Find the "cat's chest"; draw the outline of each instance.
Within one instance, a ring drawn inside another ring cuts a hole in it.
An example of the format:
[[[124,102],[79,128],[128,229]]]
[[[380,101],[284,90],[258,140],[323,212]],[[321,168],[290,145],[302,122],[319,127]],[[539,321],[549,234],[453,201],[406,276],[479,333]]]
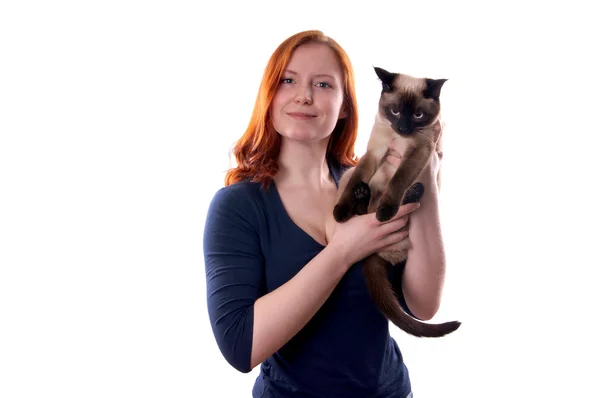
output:
[[[369,181],[372,196],[375,201],[379,194],[384,191],[386,186],[397,170],[407,149],[410,140],[397,134],[383,134],[375,135],[370,143],[374,154],[376,154],[378,167],[376,171]]]
[[[370,138],[367,149],[378,150],[381,154],[385,153],[401,157],[409,146],[410,139],[399,135],[389,130],[384,131],[374,131]]]
[[[382,182],[391,178],[400,164],[408,145],[408,139],[405,138],[398,135],[393,135],[377,143],[378,152],[378,156],[384,159],[378,159],[379,166],[376,174],[371,182]],[[380,160],[386,160],[383,162]]]
[[[388,150],[388,155],[395,156],[401,158],[408,146],[409,140],[406,138],[396,135],[388,140],[386,146]]]

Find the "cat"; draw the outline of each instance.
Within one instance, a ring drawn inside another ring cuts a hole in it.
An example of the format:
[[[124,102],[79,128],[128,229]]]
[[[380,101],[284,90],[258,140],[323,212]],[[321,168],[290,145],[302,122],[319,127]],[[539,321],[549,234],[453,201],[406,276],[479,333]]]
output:
[[[365,154],[355,167],[348,169],[340,179],[333,215],[336,222],[343,222],[355,215],[376,212],[376,219],[382,222],[390,220],[397,212],[401,204],[419,201],[424,193],[423,183],[415,182],[430,161],[434,151],[441,153],[440,129],[433,127],[439,118],[441,89],[447,79],[418,78],[406,74],[394,73],[378,67],[373,67],[382,85],[378,109]],[[388,265],[405,261],[409,247],[409,239],[405,239],[389,251],[375,253],[364,260],[364,275],[370,295],[381,312],[399,328],[416,337],[440,337],[453,332],[462,324],[457,321],[435,324],[421,322],[404,312],[388,278]],[[388,155],[395,155],[390,148],[391,140],[401,140],[400,145],[404,150],[400,166],[396,167],[385,160]],[[438,186],[441,181],[437,174]]]

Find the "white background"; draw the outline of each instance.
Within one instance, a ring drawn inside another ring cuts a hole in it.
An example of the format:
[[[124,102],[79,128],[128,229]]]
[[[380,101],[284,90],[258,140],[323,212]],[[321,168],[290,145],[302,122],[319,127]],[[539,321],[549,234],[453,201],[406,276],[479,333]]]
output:
[[[598,368],[598,232],[598,107],[597,18],[583,2],[432,3],[419,1],[327,2],[323,1],[216,3],[207,6],[194,1],[2,2],[0,14],[0,397],[248,397],[258,369],[248,374],[237,373],[220,355],[209,325],[206,309],[202,235],[207,207],[230,165],[229,148],[246,128],[266,61],[279,42],[301,30],[317,28],[336,39],[348,52],[355,66],[361,123],[356,151],[362,155],[375,110],[379,87],[372,65],[420,76],[449,79],[442,91],[443,115],[446,122],[441,212],[448,261],[447,282],[442,307],[434,321],[459,320],[464,323],[457,333],[439,340],[417,340],[393,329],[410,370],[415,397],[600,397],[596,380]]]

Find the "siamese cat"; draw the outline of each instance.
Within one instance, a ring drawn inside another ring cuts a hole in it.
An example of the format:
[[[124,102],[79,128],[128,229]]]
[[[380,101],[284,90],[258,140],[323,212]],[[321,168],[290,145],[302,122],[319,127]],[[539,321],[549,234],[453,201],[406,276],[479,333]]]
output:
[[[440,114],[440,90],[447,79],[416,78],[405,74],[394,73],[375,67],[375,71],[382,85],[378,109],[365,154],[356,166],[346,171],[340,180],[333,215],[336,222],[343,222],[355,215],[376,212],[376,217],[381,223],[390,220],[397,212],[401,204],[419,201],[424,192],[424,185],[415,181],[429,163],[434,150],[441,154],[440,129],[434,128]],[[430,324],[419,321],[404,312],[389,280],[388,266],[405,261],[409,247],[409,239],[405,239],[389,251],[375,253],[364,260],[364,274],[371,297],[381,312],[399,328],[416,337],[441,337],[458,329],[460,322],[450,322],[439,324]],[[395,153],[389,148],[392,140],[400,140],[398,147],[403,148],[401,165],[397,167],[386,161],[386,157]],[[440,177],[438,173],[438,187]]]

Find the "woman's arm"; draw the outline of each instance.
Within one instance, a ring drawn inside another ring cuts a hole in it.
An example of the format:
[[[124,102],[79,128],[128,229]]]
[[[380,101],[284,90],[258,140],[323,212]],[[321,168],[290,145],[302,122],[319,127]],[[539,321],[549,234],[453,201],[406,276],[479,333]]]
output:
[[[347,270],[351,265],[386,246],[400,242],[408,236],[408,230],[398,231],[406,224],[407,215],[421,206],[413,203],[401,207],[391,221],[383,224],[376,220],[375,213],[354,217],[342,223],[336,223],[330,243],[299,272],[290,280],[272,292],[258,299],[254,307],[255,318],[251,365],[255,366],[271,355],[303,328],[324,303]]]
[[[219,347],[226,360],[240,372],[249,372],[280,348],[305,326],[324,303],[351,264],[350,259],[343,256],[343,251],[334,245],[327,246],[298,272],[293,278],[272,292],[265,294],[265,268],[262,254],[256,214],[250,201],[229,189],[219,191],[212,202],[206,219],[204,237],[204,250],[207,285],[207,302],[212,329]]]
[[[425,193],[420,201],[421,205],[420,209],[410,215],[409,233],[411,245],[402,279],[402,291],[407,305],[412,313],[418,318],[424,320],[430,320],[437,312],[440,305],[445,276],[446,259],[441,230],[438,203],[437,171],[439,170],[439,154],[434,153],[432,161],[421,174],[419,181],[425,186]]]
[[[330,243],[291,279],[274,291],[265,294],[264,281],[264,265],[257,228],[258,223],[246,195],[234,195],[231,190],[221,190],[211,203],[205,226],[204,239],[204,250],[207,284],[207,300],[211,325],[220,350],[229,363],[241,372],[249,372],[279,349],[305,326],[327,299],[339,281],[351,265],[375,251],[405,239],[408,231],[398,231],[405,225],[406,219],[402,217],[418,208],[417,204],[402,206],[393,220],[383,224],[378,222],[373,214],[354,217],[341,224],[336,224]]]
[[[275,290],[257,300],[254,305],[254,320],[252,349],[250,367],[254,368],[279,349],[304,327],[326,301],[348,268],[349,264],[345,264],[340,252],[331,246],[327,246],[307,264],[290,280]]]

